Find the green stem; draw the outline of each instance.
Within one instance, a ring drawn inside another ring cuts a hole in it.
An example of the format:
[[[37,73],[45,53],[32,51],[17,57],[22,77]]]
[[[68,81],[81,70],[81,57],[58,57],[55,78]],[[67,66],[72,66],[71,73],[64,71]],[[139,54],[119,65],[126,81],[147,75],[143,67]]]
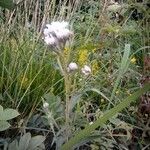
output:
[[[62,63],[60,57],[61,56],[57,56],[57,62],[59,66],[61,72],[64,77],[64,70],[62,66]]]
[[[131,102],[135,101],[136,100],[144,93],[150,90],[150,85],[149,83],[144,86],[144,87],[140,89],[136,92],[130,96],[125,99],[120,103],[108,111],[101,117],[91,125],[88,125],[85,129],[80,131],[65,144],[62,146],[61,150],[70,150],[74,148],[77,143],[81,142],[90,136],[92,133],[96,128],[101,126],[107,122],[105,121],[107,121],[116,114],[124,109],[124,108],[129,106]]]
[[[70,119],[70,82],[69,77],[67,73],[66,72],[64,76],[65,84],[65,88],[66,102],[66,112],[65,110],[66,118],[66,125],[69,125]]]
[[[66,137],[68,141],[68,138],[70,134],[69,123],[70,125],[70,117],[71,105],[70,101],[71,89],[70,91],[71,87],[70,88],[71,84],[71,81],[69,75],[67,71],[67,60],[65,58],[63,53],[61,54],[57,57],[57,61],[59,66],[64,78],[64,82],[65,94],[65,108],[66,106],[65,111],[65,116],[66,132]]]

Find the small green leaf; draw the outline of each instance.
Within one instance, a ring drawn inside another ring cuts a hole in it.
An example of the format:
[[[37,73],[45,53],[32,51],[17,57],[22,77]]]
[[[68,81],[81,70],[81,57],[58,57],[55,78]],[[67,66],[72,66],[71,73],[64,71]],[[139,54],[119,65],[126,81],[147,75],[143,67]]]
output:
[[[28,131],[28,133],[24,134],[21,138],[19,142],[19,150],[28,150],[29,143],[31,139],[31,135]]]
[[[121,62],[120,71],[122,74],[126,72],[125,71],[127,70],[127,65],[129,65],[129,63],[127,62],[129,62],[130,48],[130,44],[125,44],[124,54]]]
[[[3,110],[3,111],[0,115],[0,120],[9,120],[14,118],[18,116],[19,114],[16,110],[12,109],[7,109]]]
[[[0,6],[4,8],[10,9],[14,9],[15,5],[15,3],[13,3],[13,0],[0,0]]]
[[[11,125],[6,121],[0,121],[0,131],[3,131],[8,129]]]
[[[29,145],[28,150],[33,150],[39,146],[44,142],[45,138],[46,137],[42,136],[38,135],[40,136],[36,136],[31,139]]]

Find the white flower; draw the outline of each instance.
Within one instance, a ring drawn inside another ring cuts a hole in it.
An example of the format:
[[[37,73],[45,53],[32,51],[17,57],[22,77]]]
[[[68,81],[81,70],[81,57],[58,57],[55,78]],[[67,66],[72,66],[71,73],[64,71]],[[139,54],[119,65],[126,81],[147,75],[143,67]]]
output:
[[[56,36],[59,40],[63,39],[68,40],[69,38],[72,34],[72,32],[68,29],[63,29],[61,30],[56,30],[55,32]]]
[[[94,122],[90,122],[89,125],[92,125],[93,123]]]
[[[47,36],[51,33],[50,32],[48,28],[45,28],[43,32],[44,35]]]
[[[45,103],[44,101],[43,106],[45,109],[49,107],[49,105],[46,101]]]
[[[51,35],[47,36],[45,36],[44,40],[47,45],[53,46],[57,44],[57,39],[55,38]]]
[[[84,66],[81,70],[84,75],[89,76],[87,75],[91,74],[91,68],[89,66],[85,65]]]
[[[61,43],[65,44],[66,42],[70,37],[73,33],[73,32],[68,29],[69,23],[64,21],[60,22],[56,21],[57,22],[53,22],[50,24],[46,24],[46,28],[43,31],[44,37],[45,35],[44,42],[45,40],[46,44],[51,45],[56,45],[60,46],[60,42]]]
[[[73,71],[78,69],[78,67],[76,63],[72,62],[68,65],[68,72]]]
[[[68,28],[69,24],[68,22],[62,21],[63,22],[55,21],[57,22],[52,22],[51,25],[56,28],[58,29],[59,28]]]

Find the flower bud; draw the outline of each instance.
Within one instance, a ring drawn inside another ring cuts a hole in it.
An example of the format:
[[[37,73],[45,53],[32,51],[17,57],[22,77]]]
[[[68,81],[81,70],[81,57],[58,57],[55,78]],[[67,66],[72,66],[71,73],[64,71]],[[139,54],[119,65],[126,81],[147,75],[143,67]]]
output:
[[[81,70],[84,75],[87,76],[90,74],[91,74],[91,68],[89,66],[85,65],[84,66]]]
[[[72,62],[68,65],[68,72],[73,71],[78,69],[78,67],[76,63]]]
[[[44,101],[43,106],[45,109],[49,107],[49,105],[46,101],[45,103]]]

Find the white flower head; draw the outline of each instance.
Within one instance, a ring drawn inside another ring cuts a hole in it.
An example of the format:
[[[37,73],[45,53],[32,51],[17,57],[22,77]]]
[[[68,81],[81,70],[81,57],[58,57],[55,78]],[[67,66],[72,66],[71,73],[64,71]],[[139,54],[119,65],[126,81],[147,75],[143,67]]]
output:
[[[43,106],[45,109],[49,107],[49,105],[46,101],[45,103],[44,101]]]
[[[93,123],[94,122],[90,122],[89,125],[92,125]]]
[[[44,36],[48,36],[50,33],[49,29],[47,28],[46,27],[43,31]]]
[[[71,62],[68,66],[68,72],[77,70],[78,69],[78,65],[74,62]]]
[[[58,43],[57,39],[51,35],[47,36],[45,36],[44,40],[47,45],[54,46]]]
[[[55,22],[50,23],[52,24],[46,24],[46,28],[43,31],[44,37],[45,35],[44,42],[45,40],[46,44],[51,45],[55,45],[60,46],[60,42],[61,43],[65,44],[67,40],[70,40],[68,39],[72,36],[70,35],[73,35],[73,32],[68,29],[69,23],[64,21],[61,22],[57,21]]]
[[[91,74],[91,68],[89,66],[85,65],[84,66],[81,70],[84,75],[87,76],[90,74]]]
[[[57,22],[52,22],[51,25],[52,26],[56,28],[57,29],[62,28],[60,29],[68,28],[69,24],[68,22],[62,21],[63,22],[55,21]]]

